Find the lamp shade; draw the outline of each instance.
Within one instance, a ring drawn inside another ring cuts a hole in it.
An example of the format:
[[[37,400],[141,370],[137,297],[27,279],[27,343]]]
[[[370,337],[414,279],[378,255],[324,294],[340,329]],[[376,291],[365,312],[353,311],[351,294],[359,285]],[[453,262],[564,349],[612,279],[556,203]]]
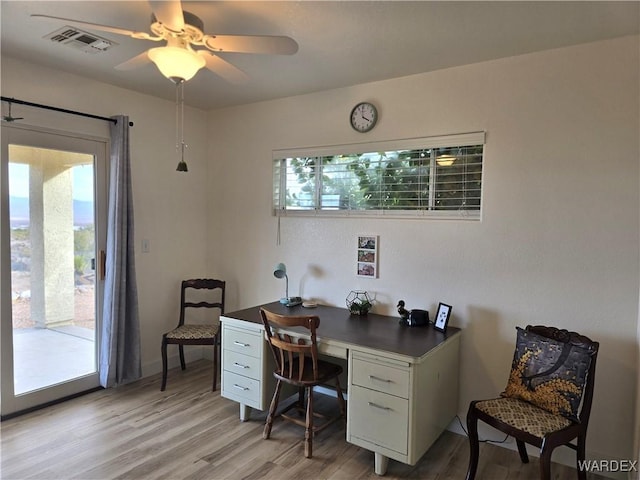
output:
[[[274,268],[274,276],[279,279],[287,277],[286,276],[286,268],[285,264],[281,263],[278,263]]]
[[[148,52],[149,58],[154,62],[162,74],[166,77],[177,83],[176,79],[184,81],[190,80],[197,72],[201,68],[205,66],[205,59],[190,49],[170,46],[151,48]]]

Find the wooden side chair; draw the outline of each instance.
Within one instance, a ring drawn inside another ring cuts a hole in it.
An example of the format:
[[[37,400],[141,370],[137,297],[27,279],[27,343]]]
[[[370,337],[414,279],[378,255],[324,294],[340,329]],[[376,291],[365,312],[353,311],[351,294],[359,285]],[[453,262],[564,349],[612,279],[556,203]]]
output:
[[[471,401],[467,416],[467,422],[470,446],[470,457],[466,480],[474,480],[478,466],[479,446],[477,423],[480,420],[515,438],[521,461],[528,464],[528,456],[525,444],[530,444],[540,448],[540,480],[551,479],[551,458],[553,450],[558,446],[564,445],[576,450],[577,477],[581,480],[586,480],[587,474],[581,466],[585,459],[586,438],[594,388],[596,360],[599,347],[599,343],[577,333],[546,326],[527,326],[524,330],[519,328],[516,349],[507,387],[500,398]],[[577,438],[576,444],[571,442]]]
[[[285,316],[273,313],[261,308],[260,312],[268,341],[276,361],[276,368],[273,374],[277,382],[263,432],[263,438],[267,440],[270,436],[283,382],[298,387],[298,400],[284,408],[279,414],[283,418],[305,428],[305,457],[312,458],[312,442],[314,434],[341,418],[345,418],[345,403],[338,377],[343,371],[342,366],[318,359],[316,331],[320,323],[319,316]],[[326,383],[334,378],[340,414],[330,418],[313,411],[313,387]],[[310,332],[310,342],[305,342],[302,338],[297,341],[287,334],[278,333],[278,328],[290,328],[293,327],[304,327]],[[300,412],[306,412],[305,421],[285,413],[294,407]],[[314,416],[325,419],[321,425],[314,425]],[[305,410],[305,392],[307,397]]]
[[[216,391],[217,377],[219,332],[219,322],[207,324],[200,324],[186,323],[187,316],[194,309],[218,309],[220,315],[224,315],[225,291],[225,282],[217,279],[191,279],[182,281],[181,286],[180,315],[177,327],[167,333],[163,334],[161,348],[163,367],[161,391],[165,391],[167,379],[167,345],[172,344],[178,345],[180,361],[182,370],[186,369],[184,354],[184,345],[210,345],[214,346],[213,367],[213,386],[212,391]],[[208,290],[207,301],[189,301],[189,294],[195,290]]]

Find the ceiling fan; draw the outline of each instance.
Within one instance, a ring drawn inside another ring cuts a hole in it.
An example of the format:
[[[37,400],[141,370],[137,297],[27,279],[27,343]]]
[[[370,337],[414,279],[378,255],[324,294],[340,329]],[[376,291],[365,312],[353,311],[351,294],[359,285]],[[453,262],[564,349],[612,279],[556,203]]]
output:
[[[137,39],[166,42],[165,46],[150,49],[114,67],[121,70],[129,70],[151,62],[155,63],[163,75],[177,84],[182,83],[192,78],[201,68],[205,67],[228,81],[235,83],[245,83],[249,78],[244,72],[213,52],[225,52],[290,55],[298,51],[298,43],[290,37],[282,36],[247,35],[220,35],[203,33],[204,27],[202,20],[192,13],[182,10],[181,0],[159,1],[149,0],[152,12],[150,29],[152,33],[132,31],[122,28],[41,14],[32,14],[31,17],[60,20],[70,25],[128,36]],[[192,47],[205,47],[199,49]]]

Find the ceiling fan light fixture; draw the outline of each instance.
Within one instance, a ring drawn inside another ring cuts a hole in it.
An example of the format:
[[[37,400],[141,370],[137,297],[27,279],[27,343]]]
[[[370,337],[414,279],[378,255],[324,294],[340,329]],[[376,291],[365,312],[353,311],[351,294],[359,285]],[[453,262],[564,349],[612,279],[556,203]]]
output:
[[[188,81],[206,64],[205,59],[198,55],[195,51],[185,48],[168,46],[153,48],[148,51],[148,55],[163,75],[175,83],[179,83],[182,81]]]

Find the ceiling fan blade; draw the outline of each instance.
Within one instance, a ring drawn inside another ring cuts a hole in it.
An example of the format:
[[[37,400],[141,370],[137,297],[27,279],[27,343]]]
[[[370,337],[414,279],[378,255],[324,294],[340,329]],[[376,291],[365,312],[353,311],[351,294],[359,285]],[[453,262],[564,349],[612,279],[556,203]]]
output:
[[[273,54],[288,55],[295,54],[298,50],[298,45],[296,41],[290,37],[282,36],[238,35],[205,35],[203,39],[203,44],[208,48],[214,51],[219,52],[253,53],[262,54]]]
[[[155,18],[166,27],[170,30],[177,33],[182,31],[184,28],[184,20],[182,6],[180,0],[149,0],[149,3],[152,8]]]
[[[231,83],[242,84],[249,81],[249,77],[244,72],[220,57],[205,50],[198,50],[196,53],[205,59],[207,69],[218,75]]]
[[[151,62],[148,56],[148,51],[145,51],[140,54],[114,67],[115,69],[124,71],[133,69],[141,67]]]
[[[77,20],[59,17],[40,14],[32,14],[31,17],[58,20],[66,23],[71,26],[85,27],[91,29],[129,36],[136,38],[151,39],[148,33],[142,32],[138,32],[117,27],[99,24]]]

